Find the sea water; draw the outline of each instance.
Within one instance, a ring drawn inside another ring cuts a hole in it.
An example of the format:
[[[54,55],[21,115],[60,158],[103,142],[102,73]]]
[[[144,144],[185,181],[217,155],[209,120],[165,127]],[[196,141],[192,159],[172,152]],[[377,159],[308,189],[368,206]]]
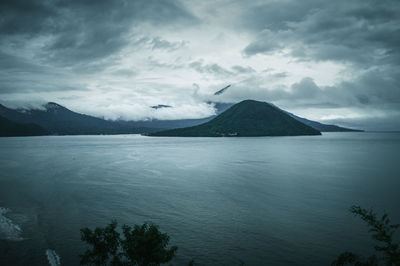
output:
[[[379,213],[387,212],[394,222],[400,223],[400,133],[325,133],[321,136],[234,138],[163,138],[132,135],[98,136],[59,136],[0,138],[0,265],[79,265],[79,256],[87,247],[80,239],[80,228],[105,226],[114,218],[121,224],[134,225],[149,221],[155,223],[170,236],[170,244],[179,246],[173,265],[184,265],[192,259],[199,265],[239,265],[242,261],[247,265],[328,265],[342,251],[352,251],[368,255],[373,249],[366,225],[348,211],[351,204],[373,209]]]

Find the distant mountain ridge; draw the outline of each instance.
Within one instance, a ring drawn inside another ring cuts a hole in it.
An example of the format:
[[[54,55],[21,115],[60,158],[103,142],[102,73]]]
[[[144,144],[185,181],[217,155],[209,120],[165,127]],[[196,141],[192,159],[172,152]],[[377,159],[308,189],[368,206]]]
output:
[[[286,113],[295,119],[318,130],[322,132],[363,132],[363,130],[346,128],[335,125],[325,124],[318,122],[299,117],[293,114],[286,111],[285,110]]]
[[[19,123],[34,123],[44,128],[53,135],[72,135],[105,134],[129,134],[136,133],[151,132],[151,129],[142,128],[125,122],[114,121],[110,121],[95,117],[74,112],[56,103],[50,102],[44,105],[44,109],[17,110],[8,108],[0,104],[0,115],[12,121]]]
[[[34,124],[46,130],[46,134],[58,135],[101,134],[135,134],[148,133],[170,129],[194,126],[210,121],[220,114],[234,105],[233,103],[209,102],[206,103],[214,105],[217,114],[209,117],[197,119],[156,120],[158,119],[139,121],[123,121],[119,120],[115,121],[108,120],[74,112],[54,102],[49,102],[40,109],[11,109],[0,104],[0,116],[2,116],[10,121],[21,124]],[[295,119],[318,130],[323,132],[328,131],[358,131],[340,127],[333,125],[327,125],[296,116],[286,111],[282,110]],[[163,105],[159,105],[156,107],[166,108],[170,108]]]
[[[191,137],[210,137],[233,136],[290,136],[313,135],[322,135],[319,131],[296,120],[278,108],[265,102],[261,102],[252,100],[246,100],[234,105],[210,121],[196,126],[174,129],[151,133],[150,136],[168,136]]]

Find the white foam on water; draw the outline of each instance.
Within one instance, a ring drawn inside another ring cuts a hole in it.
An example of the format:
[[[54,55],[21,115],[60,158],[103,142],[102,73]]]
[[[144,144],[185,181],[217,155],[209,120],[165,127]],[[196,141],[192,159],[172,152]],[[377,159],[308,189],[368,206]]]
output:
[[[5,216],[10,210],[6,208],[0,207],[0,239],[3,239],[17,241],[22,240],[24,239],[20,236],[22,231],[21,228],[10,219]]]
[[[48,249],[46,250],[46,254],[49,264],[52,266],[60,266],[61,264],[60,260],[60,256],[55,252],[55,250]]]

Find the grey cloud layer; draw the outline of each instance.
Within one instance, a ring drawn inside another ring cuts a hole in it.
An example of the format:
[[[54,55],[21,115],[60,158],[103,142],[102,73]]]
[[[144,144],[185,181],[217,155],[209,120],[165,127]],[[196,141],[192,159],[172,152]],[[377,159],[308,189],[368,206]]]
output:
[[[112,1],[108,0],[92,1],[88,0],[62,1],[40,1],[7,0],[1,2],[0,7],[0,35],[10,37],[15,42],[26,43],[37,37],[45,38],[43,46],[43,56],[53,62],[57,59],[60,64],[73,64],[86,60],[93,60],[109,56],[128,44],[130,40],[130,29],[138,23],[148,22],[159,27],[163,26],[196,23],[197,19],[176,1],[139,0],[131,1]],[[153,40],[155,49],[169,44],[159,40]]]
[[[0,94],[14,93],[54,91],[87,90],[85,82],[79,82],[80,79],[85,79],[85,75],[97,74],[117,61],[119,54],[125,47],[146,45],[154,49],[174,50],[184,46],[185,42],[170,42],[158,37],[151,38],[146,36],[138,38],[132,35],[132,29],[138,25],[145,23],[161,28],[176,27],[198,23],[197,18],[190,13],[180,2],[173,0],[161,1],[153,0],[115,1],[107,0],[93,1],[87,0],[57,1],[37,0],[28,1],[20,0],[0,1]],[[133,69],[114,71],[115,75],[133,75]]]
[[[284,54],[290,58],[295,58],[300,61],[317,62],[331,61],[345,64],[353,76],[345,81],[338,82],[333,86],[324,86],[320,87],[311,80],[306,78],[292,85],[290,93],[280,92],[278,100],[293,99],[296,105],[309,105],[313,102],[321,107],[344,106],[355,106],[364,107],[367,114],[369,108],[377,108],[385,111],[394,124],[399,115],[400,99],[400,26],[400,2],[395,0],[383,1],[320,1],[309,0],[305,1],[267,1],[247,10],[244,15],[244,26],[253,32],[255,39],[243,49],[243,54],[250,57],[259,54],[270,55],[276,53]]]
[[[199,60],[189,63],[188,67],[193,69],[200,73],[205,74],[210,74],[224,78],[226,78],[230,76],[244,74],[251,74],[255,72],[256,71],[252,68],[248,66],[244,66],[236,65],[233,66],[229,69],[223,67],[216,63],[206,63],[205,64],[203,60]]]
[[[396,0],[376,1],[372,0],[336,1],[306,0],[301,1],[293,0],[278,1],[272,0],[239,1],[231,0],[198,2],[187,0],[122,0],[118,1],[104,0],[95,1],[85,0],[5,0],[0,2],[0,100],[14,94],[17,98],[39,96],[45,100],[72,99],[75,104],[83,96],[98,102],[92,106],[103,106],[110,102],[124,101],[124,110],[118,110],[119,106],[114,104],[113,111],[118,114],[127,113],[138,119],[141,114],[129,110],[131,102],[145,100],[152,104],[167,104],[184,107],[186,117],[190,114],[190,106],[195,106],[193,113],[207,114],[208,110],[202,101],[215,91],[231,83],[231,88],[215,100],[234,101],[250,98],[274,102],[290,108],[313,108],[338,110],[355,108],[364,114],[366,118],[354,120],[354,124],[370,123],[372,115],[375,111],[394,124],[400,115],[400,15],[400,2]],[[143,112],[143,118],[156,113],[141,106],[134,111]],[[323,63],[332,63],[335,67],[318,70]],[[336,81],[320,82],[333,79],[317,78],[336,75]],[[179,115],[178,111],[171,108],[168,115]],[[307,66],[314,69],[310,73],[302,70]],[[344,124],[350,121],[334,118]],[[190,87],[192,83],[200,84],[195,88]],[[339,67],[343,73],[337,73]],[[337,72],[327,73],[332,69]]]
[[[259,53],[266,53],[286,47],[291,49],[294,55],[304,59],[329,60],[336,60],[364,64],[378,64],[399,63],[400,29],[400,1],[341,1],[280,1],[268,3],[255,7],[247,12],[245,17],[246,25],[258,33],[258,38],[244,49],[244,54],[251,55]]]

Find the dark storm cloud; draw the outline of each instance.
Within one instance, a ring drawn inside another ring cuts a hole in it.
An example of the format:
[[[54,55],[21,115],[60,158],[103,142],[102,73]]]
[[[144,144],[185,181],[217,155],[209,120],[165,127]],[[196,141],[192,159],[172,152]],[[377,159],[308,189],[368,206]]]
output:
[[[251,56],[260,53],[266,54],[274,52],[284,47],[280,44],[280,40],[276,38],[275,34],[269,30],[267,29],[260,32],[256,40],[248,45],[247,45],[243,51],[243,53],[247,56]]]
[[[245,66],[235,65],[233,66],[229,69],[223,67],[216,63],[205,63],[201,58],[200,60],[194,61],[188,64],[188,67],[193,69],[202,74],[211,74],[215,76],[218,76],[222,78],[229,76],[236,75],[243,75],[252,74],[256,72],[253,68],[248,66],[244,67]]]
[[[238,66],[240,65],[236,65],[230,68],[238,74],[242,74],[255,73],[255,70],[252,68],[248,66],[249,67]]]
[[[14,71],[18,72],[33,71],[37,71],[36,65],[33,64],[28,62],[23,58],[0,51],[0,69],[4,70],[6,69],[11,72]]]
[[[215,63],[204,64],[202,60],[198,60],[198,61],[191,62],[189,65],[189,67],[194,69],[195,70],[200,73],[210,74],[220,76],[226,76],[233,75],[233,72],[230,71],[219,65]]]
[[[278,78],[285,78],[289,76],[287,72],[280,72],[278,73],[272,74],[273,77]]]
[[[179,58],[175,59],[175,62],[168,62],[170,63],[163,62],[157,59],[152,56],[149,56],[147,59],[147,63],[149,64],[151,69],[159,68],[174,69],[181,69],[186,67],[185,65],[180,62]]]
[[[343,81],[333,86],[320,86],[315,83],[313,79],[306,77],[298,82],[291,85],[290,89],[280,93],[273,99],[280,101],[296,101],[296,105],[304,107],[317,106],[321,108],[342,107],[351,108],[349,107],[368,108],[395,109],[400,106],[400,81],[396,78],[400,73],[397,69],[392,73],[387,73],[389,70],[382,70],[374,69],[366,72],[354,80],[350,81]]]
[[[270,1],[254,6],[245,12],[243,23],[244,27],[252,32],[256,38],[243,49],[243,54],[248,57],[258,54],[264,54],[269,55],[278,54],[293,58],[300,62],[334,62],[346,67],[345,71],[351,71],[349,78],[330,86],[319,86],[310,78],[306,77],[283,92],[275,92],[271,96],[275,101],[290,102],[292,106],[328,108],[334,107],[345,108],[363,108],[366,114],[371,110],[381,110],[386,122],[391,121],[393,125],[398,115],[400,103],[400,44],[400,1],[394,0],[383,1],[365,0],[347,1],[343,0],[333,1],[317,1],[313,0],[299,1],[292,1]],[[358,123],[369,123],[374,119],[363,119],[359,118]],[[333,122],[343,122],[341,119]]]
[[[362,75],[353,81],[349,81],[343,82],[338,85],[341,89],[343,93],[348,92],[357,100],[357,104],[366,105],[381,105],[400,104],[400,81],[399,77],[400,73],[398,69],[375,69],[366,72]]]
[[[158,49],[162,49],[166,50],[171,51],[178,49],[185,46],[187,42],[183,41],[175,42],[171,42],[167,40],[163,39],[159,37],[156,37],[152,39],[150,44],[151,44],[153,50]]]
[[[35,64],[25,60],[24,58],[4,53],[0,51],[0,85],[1,83],[0,94],[34,92],[66,91],[83,91],[87,89],[78,85],[76,81],[69,81],[73,79],[64,73],[51,67]]]
[[[307,77],[305,78],[304,78],[298,83],[293,84],[292,87],[291,96],[295,98],[308,98],[316,96],[316,94],[320,92],[320,89],[311,78]]]
[[[366,72],[354,80],[350,81],[343,81],[333,86],[320,86],[315,83],[313,79],[307,77],[296,83],[292,84],[290,90],[280,94],[278,100],[285,101],[296,100],[297,104],[304,107],[310,106],[310,105],[331,108],[332,106],[341,107],[378,108],[395,109],[400,106],[400,82],[398,78],[400,71],[396,70],[392,73],[388,73],[388,70],[382,70],[374,69]]]
[[[136,0],[132,1],[114,1],[108,0],[92,1],[88,0],[64,1],[27,1],[14,0],[10,1],[2,1],[0,5],[0,34],[4,40],[6,36],[15,38],[10,40],[24,42],[29,42],[34,38],[47,37],[43,50],[42,57],[67,65],[79,62],[100,59],[111,55],[128,44],[130,37],[130,29],[138,23],[146,22],[158,26],[178,25],[180,23],[194,23],[198,20],[183,6],[177,1]]]
[[[244,25],[249,28],[256,31],[261,31],[267,29],[274,31],[279,30],[285,30],[289,28],[288,23],[294,23],[303,20],[310,10],[311,9],[322,5],[321,2],[318,6],[317,3],[319,1],[312,1],[307,0],[303,1],[268,1],[263,4],[259,4],[249,9],[245,12],[243,20],[242,19]]]
[[[65,30],[70,30],[74,29],[78,31],[83,28],[90,28],[94,26],[101,28],[116,28],[120,26],[124,27],[138,21],[146,21],[157,26],[179,22],[192,23],[197,20],[180,2],[173,0],[160,1],[154,0],[135,0],[131,1],[123,0],[118,1],[106,0],[100,0],[96,1],[88,0],[57,0],[53,1],[45,0],[33,0],[29,1],[19,0],[2,0],[0,6],[0,13],[2,17],[0,24],[0,34],[4,35],[19,34],[27,34],[31,36],[38,34],[55,33]]]
[[[5,0],[0,2],[0,35],[4,36],[6,35],[25,34],[29,36],[33,36],[44,31],[54,30],[54,29],[50,20],[51,17],[56,17],[58,12],[49,1],[35,1],[13,0]]]
[[[353,80],[339,82],[335,85],[325,86],[318,85],[311,77],[305,77],[289,86],[279,85],[272,87],[269,85],[271,81],[280,79],[287,73],[269,73],[263,77],[259,74],[255,74],[233,85],[231,89],[226,93],[226,100],[236,102],[244,99],[251,98],[275,102],[279,104],[282,103],[286,106],[301,108],[358,108],[367,110],[370,109],[393,110],[391,111],[399,110],[400,104],[400,83],[398,78],[400,71],[395,69],[391,72],[388,70],[372,69],[363,73]]]
[[[249,56],[259,53],[269,53],[286,48],[293,50],[291,55],[307,60],[329,60],[342,61],[357,64],[400,64],[400,19],[398,15],[400,11],[400,2],[396,0],[390,1],[362,1],[283,1],[269,2],[251,9],[245,15],[245,26],[257,33],[258,37],[244,49],[244,53]]]

